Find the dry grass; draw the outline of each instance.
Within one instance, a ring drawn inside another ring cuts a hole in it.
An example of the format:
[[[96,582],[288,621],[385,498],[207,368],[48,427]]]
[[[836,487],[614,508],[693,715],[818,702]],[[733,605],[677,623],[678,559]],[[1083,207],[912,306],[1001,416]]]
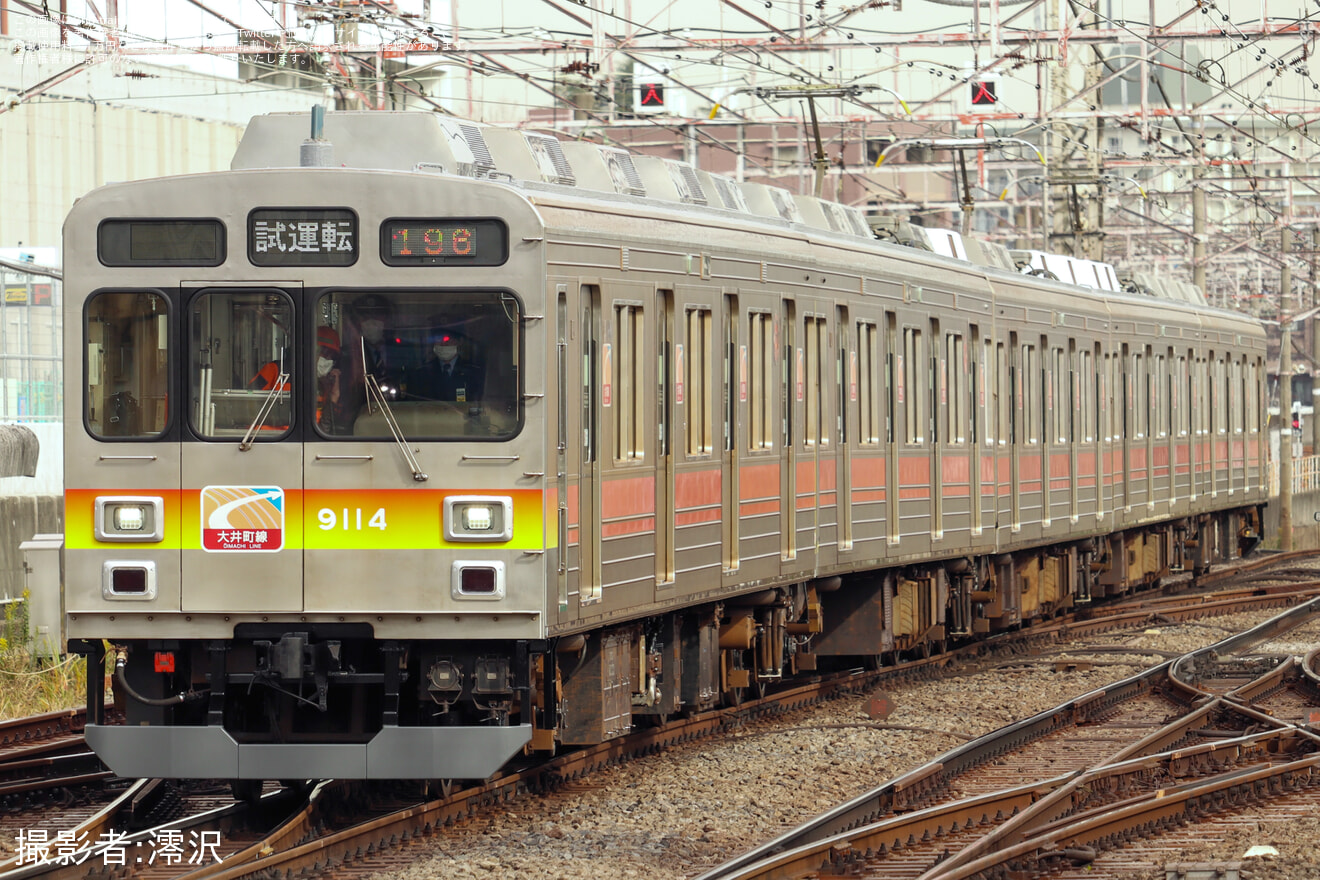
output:
[[[0,623],[0,719],[10,719],[84,705],[86,689],[86,662],[84,657],[72,656],[58,664],[35,656],[25,645],[28,624],[25,601],[5,604],[4,618]]]

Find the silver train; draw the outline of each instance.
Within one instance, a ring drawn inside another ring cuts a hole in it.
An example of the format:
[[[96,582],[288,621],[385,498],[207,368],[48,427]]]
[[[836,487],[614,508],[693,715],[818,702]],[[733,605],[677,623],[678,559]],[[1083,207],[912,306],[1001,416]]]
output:
[[[928,653],[1248,552],[1258,541],[1268,473],[1264,332],[1257,322],[1197,303],[1088,288],[1018,271],[990,246],[983,265],[876,240],[859,211],[601,146],[415,114],[335,114],[310,138],[307,114],[254,118],[228,172],[106,185],[76,203],[65,224],[67,400],[82,402],[67,428],[65,597],[70,648],[99,663],[114,652],[116,697],[127,723],[106,724],[98,681],[89,690],[88,740],[113,770],[129,777],[483,779],[517,755],[599,742],[671,715],[740,700],[799,672]]]

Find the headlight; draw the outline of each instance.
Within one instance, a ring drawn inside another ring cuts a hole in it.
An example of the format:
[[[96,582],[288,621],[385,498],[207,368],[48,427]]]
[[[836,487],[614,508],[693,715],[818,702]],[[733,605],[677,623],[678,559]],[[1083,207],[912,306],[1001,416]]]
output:
[[[512,539],[513,523],[513,512],[512,499],[508,497],[474,496],[450,496],[444,500],[443,525],[444,539],[455,542],[506,542]]]
[[[488,531],[492,528],[493,520],[492,510],[489,506],[479,505],[463,507],[462,513],[465,529],[472,531]]]
[[[144,525],[146,516],[145,511],[141,505],[125,506],[116,507],[113,512],[113,520],[115,528],[120,531],[141,531]]]
[[[163,499],[159,497],[117,496],[102,496],[95,499],[94,529],[95,539],[104,542],[128,542],[155,543],[163,540]]]

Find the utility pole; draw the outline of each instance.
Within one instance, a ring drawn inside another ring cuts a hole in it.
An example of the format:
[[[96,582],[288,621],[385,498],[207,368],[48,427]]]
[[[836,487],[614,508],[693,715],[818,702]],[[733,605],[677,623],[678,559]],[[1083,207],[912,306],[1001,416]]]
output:
[[[1279,367],[1280,461],[1280,549],[1285,552],[1293,550],[1292,519],[1292,475],[1293,467],[1292,452],[1293,444],[1292,411],[1291,317],[1288,302],[1291,285],[1291,272],[1289,261],[1291,230],[1284,226],[1281,232],[1280,250],[1283,260],[1280,283],[1280,363]]]
[[[1311,419],[1312,437],[1312,455],[1320,455],[1320,328],[1313,320],[1310,324],[1312,335],[1312,407],[1313,411]],[[1320,226],[1313,226],[1311,232],[1310,261],[1311,308],[1320,307],[1320,285],[1317,278],[1317,262],[1320,257]]]
[[[1206,288],[1207,227],[1207,203],[1205,190],[1201,184],[1204,173],[1204,138],[1201,138],[1201,161],[1192,167],[1192,247],[1193,281],[1203,292]],[[1204,131],[1203,124],[1200,130]]]

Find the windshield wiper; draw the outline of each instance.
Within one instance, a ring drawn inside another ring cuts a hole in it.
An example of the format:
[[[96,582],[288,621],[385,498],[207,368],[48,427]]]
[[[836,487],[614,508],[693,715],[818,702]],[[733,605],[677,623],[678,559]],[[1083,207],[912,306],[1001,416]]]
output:
[[[408,466],[411,470],[415,481],[424,482],[428,480],[429,476],[421,470],[420,465],[410,448],[409,444],[401,429],[375,376],[369,373],[365,377],[369,405],[372,401],[379,406],[386,422]]]
[[[253,445],[256,433],[263,425],[273,408],[279,394],[288,388],[289,373],[281,371],[275,380],[271,389],[263,400],[262,404],[239,445],[239,451],[248,451]]]

